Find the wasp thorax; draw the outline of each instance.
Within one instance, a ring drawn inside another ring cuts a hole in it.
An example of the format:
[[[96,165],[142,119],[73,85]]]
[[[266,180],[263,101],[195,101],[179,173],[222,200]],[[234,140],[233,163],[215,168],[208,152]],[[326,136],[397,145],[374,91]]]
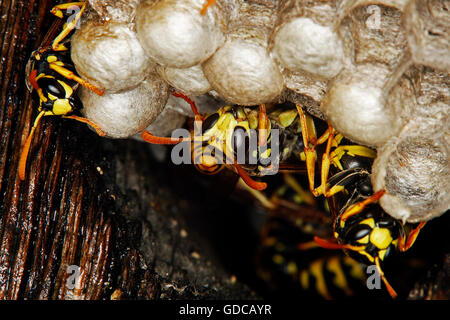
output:
[[[146,78],[150,71],[152,64],[136,37],[136,35],[130,28],[128,24],[118,23],[114,21],[110,21],[106,23],[100,23],[91,20],[84,24],[81,29],[76,32],[71,40],[72,46],[71,55],[77,70],[81,76],[87,79],[92,80],[100,85],[110,92],[116,92],[133,88],[135,87]]]
[[[103,96],[99,96],[88,89],[82,88],[80,96],[84,106],[83,111],[85,117],[97,124],[109,137],[116,138],[125,138],[143,131],[158,115],[162,110],[168,98],[168,85],[161,79],[154,77],[142,82],[139,86],[133,89],[119,93],[108,93]]]
[[[136,18],[136,27],[138,37],[147,54],[151,57],[158,63],[164,66],[168,66],[178,68],[186,68],[201,63],[211,56],[223,42],[224,38],[219,25],[219,18],[215,7],[210,8],[206,15],[201,15],[200,11],[204,3],[202,0],[186,1],[165,0],[163,1],[143,1],[138,8]]]

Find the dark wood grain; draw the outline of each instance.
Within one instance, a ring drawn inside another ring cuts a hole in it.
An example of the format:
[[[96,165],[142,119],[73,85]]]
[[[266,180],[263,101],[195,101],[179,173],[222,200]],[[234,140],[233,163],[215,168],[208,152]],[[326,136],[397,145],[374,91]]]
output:
[[[202,252],[202,245],[180,236],[180,230],[186,228],[183,215],[194,207],[181,205],[180,198],[174,196],[166,175],[167,165],[155,162],[149,149],[138,142],[105,140],[99,137],[85,126],[72,120],[48,117],[39,124],[30,149],[25,180],[21,182],[18,176],[18,163],[21,150],[36,115],[35,102],[25,87],[25,67],[31,52],[37,48],[54,19],[49,11],[56,3],[51,1],[3,0],[0,9],[0,100],[0,299],[112,299],[213,298],[254,297],[245,286],[228,282],[229,275],[204,255],[192,257],[192,251]],[[68,273],[67,268],[72,265],[80,267],[79,281],[74,289],[67,286]]]

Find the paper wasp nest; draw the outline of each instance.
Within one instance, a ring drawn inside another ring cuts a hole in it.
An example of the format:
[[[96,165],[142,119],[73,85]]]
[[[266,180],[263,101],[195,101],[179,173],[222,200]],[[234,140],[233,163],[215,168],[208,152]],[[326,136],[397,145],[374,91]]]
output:
[[[231,104],[250,105],[288,100],[303,105],[307,111],[328,121],[346,137],[358,143],[376,148],[380,151],[373,170],[373,183],[376,190],[385,188],[388,194],[379,202],[389,214],[406,221],[427,220],[449,209],[448,111],[449,107],[448,74],[450,67],[450,29],[449,2],[442,0],[386,0],[382,1],[348,0],[278,0],[218,0],[201,15],[200,11],[206,1],[144,0],[90,0],[91,11],[73,38],[72,57],[80,74],[104,86],[108,94],[132,94],[134,101],[147,101],[131,113],[152,115],[138,125],[128,121],[104,123],[102,128],[113,136],[119,126],[123,136],[139,132],[144,122],[150,124],[161,111],[167,100],[167,86],[153,86],[157,91],[138,99],[136,88],[141,81],[160,83],[166,82],[175,89],[193,97],[207,93],[215,95]],[[84,98],[93,95],[82,93],[87,116],[101,123],[90,109],[101,108],[102,101],[110,105],[107,112],[115,112],[113,97]],[[181,120],[172,117],[176,112],[171,101],[170,110],[158,119],[178,125]],[[172,127],[168,124],[155,126],[165,129]],[[90,24],[98,29],[91,32]]]

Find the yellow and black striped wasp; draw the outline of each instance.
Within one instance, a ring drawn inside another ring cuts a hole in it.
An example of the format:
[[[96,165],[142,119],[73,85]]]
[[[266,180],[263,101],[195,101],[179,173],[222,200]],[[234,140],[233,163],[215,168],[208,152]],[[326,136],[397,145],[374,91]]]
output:
[[[333,238],[333,220],[327,204],[330,199],[322,198],[308,198],[312,194],[304,192],[308,187],[308,180],[304,175],[286,174],[268,178],[269,186],[263,192],[251,190],[240,183],[244,190],[258,195],[255,199],[256,216],[264,215],[264,223],[261,234],[261,239],[256,258],[257,273],[268,287],[265,294],[271,296],[301,297],[310,298],[321,297],[327,299],[344,299],[352,296],[376,298],[384,298],[390,291],[373,290],[373,272],[378,271],[373,258],[363,258],[363,253],[346,249],[333,243],[337,249],[344,249],[349,254],[327,250],[329,243],[325,245],[326,249],[319,247],[313,239]],[[383,262],[397,246],[397,241],[392,242],[391,235],[395,238],[400,238],[398,232],[402,232],[400,223],[383,212],[379,206],[374,204],[364,210],[364,215],[358,215],[358,220],[351,221],[340,229],[338,238],[357,246],[366,246],[364,250],[367,254],[375,256],[379,253]],[[423,273],[427,264],[416,250],[415,255],[391,257],[388,265],[390,275],[396,275],[395,282],[403,291],[410,289],[411,282]],[[382,228],[381,234],[368,241],[375,224]],[[239,192],[238,199],[246,201],[246,193]],[[384,231],[392,232],[389,236],[383,235]],[[335,200],[345,200],[345,196],[339,199],[331,197]],[[381,281],[381,276],[376,275],[377,281]],[[366,188],[368,196],[372,192]],[[383,250],[384,245],[389,249]],[[355,198],[351,203],[359,200]]]
[[[256,217],[263,217],[263,224],[261,228],[259,245],[257,247],[255,258],[255,265],[258,277],[263,280],[262,286],[264,295],[277,297],[302,298],[344,299],[357,295],[369,295],[365,286],[365,266],[342,252],[334,252],[319,247],[313,240],[313,236],[332,237],[332,223],[325,199],[315,199],[307,189],[307,179],[304,174],[285,173],[267,178],[268,188],[263,191],[252,190],[240,182],[236,191],[239,201],[247,201],[246,196],[248,191],[254,198],[254,213]]]
[[[70,57],[70,43],[67,39],[76,26],[86,8],[86,2],[71,2],[53,7],[51,12],[59,18],[52,26],[41,45],[38,49],[33,52],[27,64],[26,71],[26,83],[29,91],[35,91],[39,98],[38,115],[35,120],[29,135],[22,150],[21,157],[19,163],[19,176],[22,181],[25,177],[26,161],[34,132],[40,120],[44,116],[60,116],[77,120],[88,124],[96,130],[99,135],[105,135],[100,128],[89,120],[75,114],[82,108],[82,104],[76,93],[79,84],[102,96],[104,91],[96,86],[81,78],[77,73]],[[68,18],[68,22],[64,24],[61,31],[55,36],[60,29],[62,24],[62,19],[68,16],[72,12],[76,12]]]
[[[172,92],[174,96],[182,98],[190,104],[194,114],[196,125],[194,130],[189,138],[178,138],[158,137],[145,130],[142,134],[142,138],[146,141],[153,144],[177,144],[183,142],[190,142],[194,145],[191,150],[193,162],[198,170],[205,174],[215,174],[226,167],[236,172],[249,187],[255,190],[264,190],[268,185],[264,182],[256,181],[251,177],[261,177],[275,174],[279,172],[295,172],[306,173],[305,164],[298,160],[299,155],[304,158],[302,134],[300,120],[294,104],[288,103],[273,105],[262,104],[256,107],[224,106],[214,113],[204,116],[200,115],[195,104],[190,98],[179,92]],[[309,121],[313,121],[312,117],[308,117]]]
[[[310,189],[315,196],[324,195],[327,199],[332,215],[334,236],[335,242],[316,237],[315,241],[319,246],[332,249],[343,249],[356,260],[366,264],[374,264],[390,295],[395,298],[397,294],[387,280],[381,267],[381,263],[393,250],[406,251],[412,246],[425,223],[421,223],[416,227],[406,226],[386,213],[377,202],[384,194],[385,190],[373,191],[370,176],[373,159],[377,156],[375,151],[365,146],[356,145],[345,139],[329,125],[327,130],[320,138],[316,138],[314,129],[308,121],[300,106],[296,106],[301,119],[304,144],[304,151]],[[321,157],[321,185],[314,189],[315,169],[317,158],[316,149],[318,145],[327,142],[325,151]]]
[[[277,210],[267,216],[262,230],[260,247],[256,256],[257,273],[277,294],[281,294],[291,297],[306,297],[311,298],[317,296],[328,300],[345,298],[365,293],[365,266],[341,252],[332,252],[316,246],[305,248],[314,235],[329,233],[329,225],[310,221],[301,215],[306,211],[313,210],[310,206],[300,205],[298,211]]]

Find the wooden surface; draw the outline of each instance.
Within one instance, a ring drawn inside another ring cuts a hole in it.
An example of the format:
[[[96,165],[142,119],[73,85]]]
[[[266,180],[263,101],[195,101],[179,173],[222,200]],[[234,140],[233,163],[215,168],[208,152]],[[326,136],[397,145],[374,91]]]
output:
[[[25,66],[32,51],[36,49],[49,26],[55,19],[49,12],[55,1],[3,0],[1,4],[0,40],[1,44],[0,89],[1,104],[0,113],[1,136],[0,145],[0,299],[108,299],[209,298],[249,298],[254,296],[245,286],[228,280],[230,276],[218,265],[203,254],[202,241],[194,242],[189,229],[185,225],[184,215],[192,210],[191,204],[180,205],[182,198],[174,195],[167,175],[167,166],[154,160],[149,148],[144,144],[132,141],[118,141],[102,139],[83,125],[72,120],[48,117],[42,120],[33,139],[28,161],[26,179],[20,182],[17,169],[20,152],[36,113],[35,102],[25,87]],[[68,266],[80,266],[80,275],[74,289],[67,281],[73,272],[68,272]]]

